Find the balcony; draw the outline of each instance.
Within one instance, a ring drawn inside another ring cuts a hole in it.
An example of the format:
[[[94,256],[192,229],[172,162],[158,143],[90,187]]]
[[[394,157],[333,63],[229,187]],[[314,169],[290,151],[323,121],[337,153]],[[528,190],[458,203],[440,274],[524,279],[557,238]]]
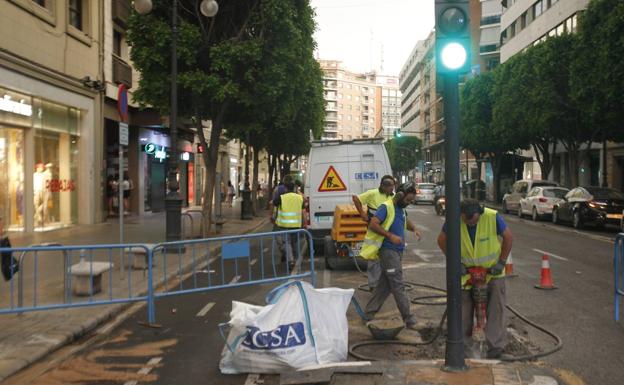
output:
[[[126,0],[113,0],[112,5],[112,16],[114,21],[121,26],[125,28],[126,26],[126,22],[130,14],[131,10],[131,6],[130,1]]]
[[[337,101],[337,94],[333,93],[328,93],[324,95],[324,99],[327,101]]]
[[[501,19],[501,15],[493,15],[491,16],[481,17],[480,24],[481,26],[495,24],[500,24]]]
[[[117,84],[124,84],[128,89],[132,88],[132,69],[130,65],[129,65],[121,59],[114,55],[113,56],[113,82]]]
[[[325,118],[325,121],[330,122],[337,122],[338,120],[338,118],[336,114],[327,114]]]

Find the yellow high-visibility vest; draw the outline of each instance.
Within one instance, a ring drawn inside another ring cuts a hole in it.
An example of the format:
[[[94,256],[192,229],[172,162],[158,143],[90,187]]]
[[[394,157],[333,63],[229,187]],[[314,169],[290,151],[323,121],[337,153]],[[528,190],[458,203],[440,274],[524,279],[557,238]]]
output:
[[[372,218],[381,204],[385,202],[392,197],[380,192],[378,188],[375,188],[358,195],[358,198],[363,205],[364,203],[367,207],[367,211],[368,215]]]
[[[385,237],[373,231],[369,227],[366,233],[362,248],[360,252],[360,257],[369,260],[374,260],[378,259],[378,252],[381,247]],[[395,219],[395,209],[393,199],[391,198],[379,206],[380,209],[383,204],[387,207],[387,216],[381,225],[384,230],[388,231]],[[405,221],[405,227],[407,227],[407,218],[404,209]]]
[[[461,236],[461,261],[467,268],[476,266],[480,267],[489,268],[493,267],[498,262],[501,251],[501,244],[498,238],[496,224],[496,211],[485,207],[484,213],[480,216],[476,229],[474,246],[472,243],[468,231],[467,225],[462,221],[460,226]],[[462,277],[461,283],[463,287],[467,289],[472,286],[466,284],[471,275],[467,274]],[[503,268],[502,274],[495,276],[487,274],[487,283],[493,278],[504,277],[505,273]]]
[[[302,228],[302,214],[303,198],[301,195],[291,192],[284,194],[280,196],[281,203],[278,209],[276,221],[277,226],[285,228]]]

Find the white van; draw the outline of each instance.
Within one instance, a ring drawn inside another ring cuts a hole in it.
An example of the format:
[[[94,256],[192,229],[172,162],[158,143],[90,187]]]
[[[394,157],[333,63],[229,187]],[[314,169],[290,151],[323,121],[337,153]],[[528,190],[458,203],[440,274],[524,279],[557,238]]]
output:
[[[381,178],[385,175],[392,175],[392,169],[381,137],[370,139],[312,141],[308,161],[305,183],[305,192],[309,200],[309,230],[314,237],[316,250],[322,249],[323,237],[330,234],[333,223],[334,209],[337,204],[352,203],[352,195],[360,193],[379,186]]]

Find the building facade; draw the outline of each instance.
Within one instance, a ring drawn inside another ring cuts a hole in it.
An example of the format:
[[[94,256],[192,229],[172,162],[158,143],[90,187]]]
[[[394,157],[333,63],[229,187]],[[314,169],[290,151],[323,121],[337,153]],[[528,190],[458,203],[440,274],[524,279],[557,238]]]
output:
[[[71,225],[95,223],[100,199],[100,174],[94,171],[100,169],[102,123],[101,118],[102,100],[100,91],[102,68],[100,60],[102,35],[100,20],[103,2],[59,0],[7,0],[0,3],[0,33],[3,37],[0,41],[0,210],[6,231],[44,231]]]
[[[359,74],[351,72],[343,68],[340,61],[330,60],[318,60],[324,73],[323,81],[325,104],[325,121],[323,139],[351,139],[372,137],[381,129],[381,87],[376,84],[376,73]]]
[[[381,88],[381,96],[380,100],[381,108],[381,126],[376,136],[380,136],[387,140],[392,139],[394,135],[394,132],[401,129],[401,116],[400,112],[401,100],[401,92],[399,86],[399,78],[395,76],[378,75],[376,78],[377,86]]]
[[[400,72],[401,108],[401,134],[415,136],[422,140],[422,162],[419,168],[421,179],[434,182],[440,182],[444,180],[444,134],[443,103],[436,86],[435,51],[435,32],[432,31],[425,40],[418,41]]]

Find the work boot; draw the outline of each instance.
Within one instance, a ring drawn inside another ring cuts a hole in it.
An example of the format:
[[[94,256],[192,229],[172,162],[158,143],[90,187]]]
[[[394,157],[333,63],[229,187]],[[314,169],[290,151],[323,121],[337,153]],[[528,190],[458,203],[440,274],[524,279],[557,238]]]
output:
[[[414,315],[410,315],[406,321],[405,319],[405,326],[407,329],[414,330],[418,330],[417,327],[417,320],[415,316]]]

